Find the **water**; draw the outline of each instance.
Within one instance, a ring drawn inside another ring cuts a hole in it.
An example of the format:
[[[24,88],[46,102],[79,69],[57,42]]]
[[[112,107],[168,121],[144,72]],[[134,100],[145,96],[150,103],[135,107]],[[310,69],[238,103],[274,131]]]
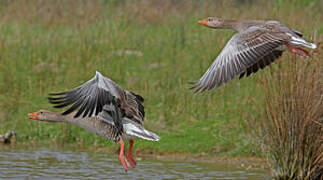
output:
[[[247,171],[239,166],[207,163],[187,162],[162,161],[156,160],[137,160],[137,166],[135,169],[129,168],[128,173],[124,173],[123,169],[118,159],[118,154],[97,153],[93,152],[71,149],[42,148],[34,149],[8,148],[0,148],[0,179],[157,179],[243,179],[248,179],[252,180],[261,179],[266,179],[268,176],[268,172],[261,170],[256,170]]]

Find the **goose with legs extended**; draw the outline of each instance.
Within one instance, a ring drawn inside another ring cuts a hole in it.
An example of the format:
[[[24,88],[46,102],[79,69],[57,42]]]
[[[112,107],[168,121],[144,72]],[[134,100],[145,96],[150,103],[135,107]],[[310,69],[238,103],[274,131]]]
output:
[[[317,48],[315,44],[307,42],[302,38],[302,34],[299,32],[291,29],[285,25],[277,21],[247,20],[226,20],[214,17],[209,17],[209,18],[198,21],[198,23],[204,26],[215,29],[232,29],[237,32],[228,42],[219,55],[200,79],[194,83],[192,89],[195,89],[195,92],[202,92],[206,90],[210,90],[215,87],[219,87],[225,83],[233,79],[235,76],[240,75],[240,78],[247,76],[269,65],[274,61],[281,56],[284,50],[288,49],[293,53],[303,56],[311,56],[308,52],[301,47],[304,47],[313,49]]]
[[[136,162],[133,157],[132,152],[134,138],[141,138],[146,140],[157,141],[160,139],[158,135],[143,128],[145,112],[142,104],[144,100],[142,97],[134,93],[123,89],[109,78],[105,77],[98,72],[97,71],[95,77],[82,85],[72,90],[64,92],[50,94],[49,101],[53,104],[55,108],[61,108],[70,106],[67,110],[62,113],[56,113],[45,110],[41,110],[37,112],[28,114],[29,118],[35,119],[40,121],[55,122],[65,122],[77,125],[96,134],[97,135],[120,143],[120,149],[119,158],[125,171],[127,171],[130,165],[134,168],[136,166]],[[129,141],[129,148],[125,158],[124,151],[124,141]]]

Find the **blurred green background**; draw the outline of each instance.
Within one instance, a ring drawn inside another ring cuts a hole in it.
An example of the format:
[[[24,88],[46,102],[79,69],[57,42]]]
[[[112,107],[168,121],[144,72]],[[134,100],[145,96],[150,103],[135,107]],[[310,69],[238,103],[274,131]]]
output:
[[[91,1],[73,0],[29,0],[11,1],[0,1],[0,134],[12,129],[16,130],[18,143],[32,143],[41,144],[64,143],[98,147],[105,146],[112,150],[118,148],[113,143],[72,125],[41,123],[28,119],[27,114],[41,109],[58,110],[51,107],[46,98],[49,92],[58,92],[74,88],[93,77],[96,70],[115,81],[124,88],[141,95],[145,98],[146,119],[145,124],[146,128],[160,135],[162,139],[158,143],[141,140],[136,141],[136,150],[152,153],[176,153],[180,152],[198,154],[204,153],[222,156],[262,156],[259,144],[250,132],[259,128],[248,121],[252,116],[257,119],[258,113],[263,110],[263,90],[259,85],[259,81],[269,68],[242,80],[235,79],[221,88],[202,94],[193,94],[188,83],[199,79],[222,49],[234,32],[230,30],[212,30],[198,25],[197,20],[210,16],[215,16],[230,19],[253,19],[278,20],[303,33],[306,40],[317,42],[322,41],[323,23],[322,18],[323,0],[292,0],[288,1],[242,0],[215,1],[187,0],[146,1],[142,0],[127,1],[123,0],[95,0]],[[285,54],[280,61],[288,60]]]

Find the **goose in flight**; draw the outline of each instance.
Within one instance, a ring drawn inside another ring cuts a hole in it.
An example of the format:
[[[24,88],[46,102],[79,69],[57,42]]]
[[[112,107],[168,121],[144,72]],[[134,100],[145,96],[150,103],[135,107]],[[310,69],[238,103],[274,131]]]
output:
[[[198,24],[215,29],[232,29],[237,32],[228,42],[221,52],[201,78],[197,81],[193,83],[193,87],[190,89],[195,89],[195,92],[202,92],[206,90],[210,90],[215,87],[219,87],[225,83],[233,79],[235,76],[240,75],[240,78],[244,77],[256,72],[261,68],[262,69],[270,64],[282,55],[284,50],[288,49],[293,53],[303,56],[311,56],[308,52],[301,47],[304,47],[313,49],[317,48],[315,44],[307,42],[302,38],[302,34],[299,32],[291,29],[285,25],[277,21],[247,20],[226,20],[215,17],[209,17],[209,18],[198,21]]]
[[[72,90],[64,92],[50,94],[49,102],[55,105],[54,108],[61,108],[69,106],[69,108],[61,114],[52,112],[45,110],[41,110],[37,112],[28,114],[29,118],[35,119],[40,121],[57,122],[65,122],[74,124],[92,132],[99,136],[109,139],[115,142],[119,142],[121,147],[120,149],[119,158],[126,173],[130,165],[135,169],[136,163],[132,155],[132,147],[133,149],[134,138],[139,138],[147,140],[156,141],[160,139],[158,135],[143,128],[145,113],[144,108],[142,104],[144,100],[141,96],[129,91],[123,89],[109,78],[105,77],[97,71],[95,77],[78,87]],[[129,141],[129,148],[125,158],[124,151],[124,141]]]

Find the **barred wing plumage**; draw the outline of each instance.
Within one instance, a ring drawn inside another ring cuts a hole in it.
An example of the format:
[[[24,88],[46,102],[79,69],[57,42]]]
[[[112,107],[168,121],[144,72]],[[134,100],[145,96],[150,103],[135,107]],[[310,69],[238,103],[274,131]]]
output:
[[[255,64],[264,57],[270,54],[278,47],[284,44],[285,41],[291,37],[282,32],[277,32],[269,30],[264,27],[258,26],[252,26],[245,31],[235,34],[229,41],[216,59],[201,78],[195,83],[192,89],[195,89],[195,92],[202,92],[206,90],[209,90],[215,87],[218,87],[227,82],[231,80],[236,76],[242,74],[247,71],[248,68]],[[271,63],[267,63],[266,65]]]
[[[72,113],[70,112],[77,111],[73,118],[77,118],[80,116],[85,117],[98,116],[110,123],[112,118],[114,124],[119,131],[118,134],[122,133],[122,118],[126,116],[136,122],[141,124],[144,118],[144,108],[142,104],[143,100],[141,96],[135,94],[127,91],[123,89],[117,84],[110,79],[102,75],[97,71],[95,77],[78,87],[72,90],[59,93],[51,93],[49,99],[50,103],[54,104],[56,108],[61,108],[71,106],[61,114],[66,115]],[[103,118],[107,116],[111,116],[110,120]],[[104,112],[106,114],[105,116],[100,112]]]

